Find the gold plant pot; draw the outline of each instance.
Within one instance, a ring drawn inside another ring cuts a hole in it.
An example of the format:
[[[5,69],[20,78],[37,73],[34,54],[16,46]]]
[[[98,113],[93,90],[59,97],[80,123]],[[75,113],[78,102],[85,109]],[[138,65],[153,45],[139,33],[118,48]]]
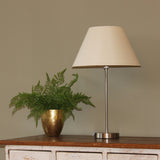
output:
[[[49,136],[53,136],[58,137],[60,134],[62,130],[64,122],[63,117],[64,117],[63,114],[63,110],[49,110],[47,111],[41,115],[41,119],[43,128],[46,135]]]

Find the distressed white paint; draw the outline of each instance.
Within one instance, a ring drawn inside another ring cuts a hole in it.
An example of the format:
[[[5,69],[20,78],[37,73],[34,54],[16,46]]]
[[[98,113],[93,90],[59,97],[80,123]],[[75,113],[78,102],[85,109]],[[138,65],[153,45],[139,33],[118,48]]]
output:
[[[18,150],[20,151],[16,150],[10,150],[9,153],[10,160],[51,160],[51,152],[41,151],[24,151]]]
[[[136,154],[108,154],[108,160],[157,160],[158,156],[157,158],[157,155],[146,155],[140,154],[142,155]]]
[[[57,160],[102,160],[102,153],[90,153],[88,152],[89,153],[80,152],[82,153],[78,152],[57,152],[56,157],[57,155]]]
[[[160,149],[136,149],[112,148],[92,147],[67,147],[59,146],[61,147],[51,146],[32,146],[18,145],[12,146],[14,145],[9,145],[5,147],[6,155],[6,160],[83,160],[118,160],[160,160]],[[29,157],[31,159],[25,159],[26,153],[33,156]],[[119,156],[121,157],[116,157]]]

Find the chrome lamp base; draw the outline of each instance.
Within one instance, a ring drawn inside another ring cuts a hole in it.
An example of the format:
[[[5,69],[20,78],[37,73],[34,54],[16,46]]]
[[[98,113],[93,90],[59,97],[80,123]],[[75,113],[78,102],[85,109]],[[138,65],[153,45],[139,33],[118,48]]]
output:
[[[119,133],[95,133],[95,138],[98,139],[115,139],[119,138]]]

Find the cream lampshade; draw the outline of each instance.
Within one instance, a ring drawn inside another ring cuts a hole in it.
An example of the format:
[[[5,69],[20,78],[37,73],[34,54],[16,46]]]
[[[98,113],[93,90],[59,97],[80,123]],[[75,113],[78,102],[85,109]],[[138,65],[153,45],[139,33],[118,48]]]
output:
[[[115,138],[119,137],[119,133],[109,133],[108,130],[108,69],[111,67],[137,67],[141,66],[128,39],[122,27],[118,26],[99,26],[95,27],[91,27],[88,31],[83,42],[75,60],[73,64],[72,68],[104,68],[105,72],[105,95],[106,93],[105,106],[106,111],[105,120],[105,132],[103,133],[97,133],[95,134],[96,138]]]

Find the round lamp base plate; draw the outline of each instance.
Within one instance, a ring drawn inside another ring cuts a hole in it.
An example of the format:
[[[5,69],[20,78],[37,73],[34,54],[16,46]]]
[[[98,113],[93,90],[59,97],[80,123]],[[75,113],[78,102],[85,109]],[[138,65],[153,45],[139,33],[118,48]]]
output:
[[[95,133],[95,138],[98,139],[115,139],[119,138],[119,133]]]

